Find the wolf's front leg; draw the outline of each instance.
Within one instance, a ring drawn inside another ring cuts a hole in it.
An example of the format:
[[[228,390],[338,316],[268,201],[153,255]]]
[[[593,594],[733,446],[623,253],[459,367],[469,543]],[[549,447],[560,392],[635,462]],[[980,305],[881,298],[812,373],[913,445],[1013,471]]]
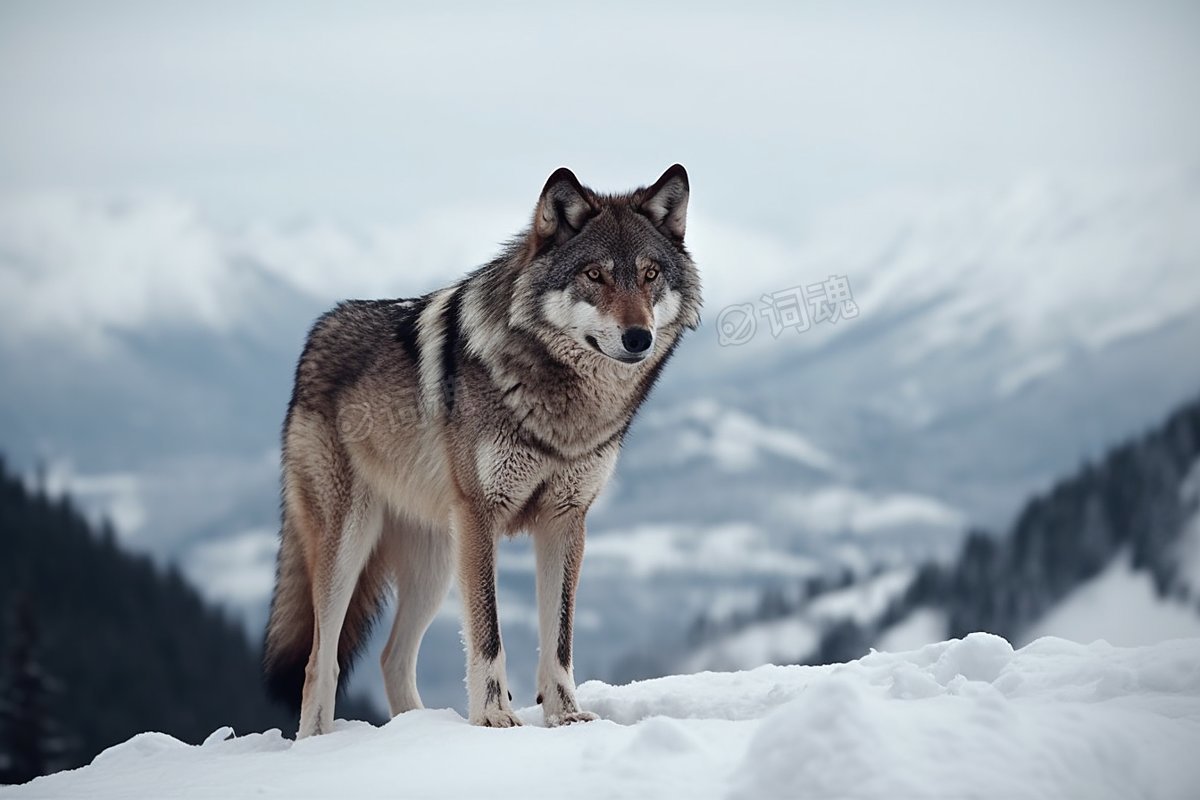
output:
[[[459,582],[462,597],[467,658],[467,677],[469,718],[472,724],[490,727],[514,727],[522,724],[511,708],[497,608],[496,589],[496,528],[480,516],[464,511],[456,515],[455,530],[458,550]]]
[[[533,532],[536,554],[536,588],[538,600],[540,653],[537,680],[538,702],[542,704],[546,725],[554,726],[598,719],[595,714],[580,710],[576,698],[576,688],[573,675],[572,648],[574,605],[584,548],[585,531],[584,512],[580,510],[538,527]]]

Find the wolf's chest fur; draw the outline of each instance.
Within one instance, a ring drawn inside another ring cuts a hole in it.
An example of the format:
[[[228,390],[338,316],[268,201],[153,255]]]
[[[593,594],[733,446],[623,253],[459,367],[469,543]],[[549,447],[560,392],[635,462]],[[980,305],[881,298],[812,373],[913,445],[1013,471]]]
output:
[[[576,345],[549,351],[542,345],[517,337],[487,351],[487,359],[472,357],[465,346],[458,354],[466,360],[456,365],[458,385],[455,402],[449,413],[446,432],[475,427],[471,446],[455,448],[454,435],[450,439],[453,469],[459,481],[500,513],[510,534],[537,518],[589,504],[611,475],[622,440],[657,371],[672,349],[665,340],[659,354],[636,366],[600,361]],[[465,339],[481,331],[464,331]]]
[[[642,400],[641,386],[656,368],[661,356],[633,368],[615,363],[587,364],[590,354],[566,351],[548,359],[510,362],[495,366],[491,372],[501,391],[499,402],[509,413],[514,435],[520,440],[559,460],[570,461],[584,456],[619,438],[625,431]]]

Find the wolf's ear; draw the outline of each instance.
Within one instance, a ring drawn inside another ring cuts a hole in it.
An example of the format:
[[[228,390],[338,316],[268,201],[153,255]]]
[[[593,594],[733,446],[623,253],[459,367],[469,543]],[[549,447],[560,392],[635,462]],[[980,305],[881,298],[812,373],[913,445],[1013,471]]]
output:
[[[682,241],[685,233],[689,187],[687,172],[681,164],[675,164],[666,170],[654,185],[644,191],[644,198],[640,204],[640,210],[657,226],[676,241]]]
[[[597,210],[592,201],[590,192],[582,186],[572,171],[562,166],[550,176],[543,189],[535,212],[533,228],[538,247],[548,242],[560,244],[574,236]]]

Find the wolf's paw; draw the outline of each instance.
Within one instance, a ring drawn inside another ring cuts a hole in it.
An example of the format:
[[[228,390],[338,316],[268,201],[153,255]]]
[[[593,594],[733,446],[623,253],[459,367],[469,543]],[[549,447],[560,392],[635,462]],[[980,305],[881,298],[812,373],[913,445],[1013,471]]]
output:
[[[471,719],[472,724],[484,727],[503,728],[519,727],[523,724],[513,711],[497,708],[490,708],[485,710],[479,715]]]
[[[572,711],[546,715],[545,720],[547,727],[556,727],[598,720],[599,716],[594,713],[586,711]]]

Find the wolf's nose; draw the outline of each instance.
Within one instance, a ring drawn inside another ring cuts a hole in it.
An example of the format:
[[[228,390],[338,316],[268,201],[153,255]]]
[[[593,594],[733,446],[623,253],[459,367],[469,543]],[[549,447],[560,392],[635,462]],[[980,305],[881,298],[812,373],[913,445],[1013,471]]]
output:
[[[622,343],[627,351],[633,353],[639,353],[643,352],[649,348],[652,342],[652,335],[650,331],[644,328],[638,327],[634,327],[625,331],[622,336]]]

